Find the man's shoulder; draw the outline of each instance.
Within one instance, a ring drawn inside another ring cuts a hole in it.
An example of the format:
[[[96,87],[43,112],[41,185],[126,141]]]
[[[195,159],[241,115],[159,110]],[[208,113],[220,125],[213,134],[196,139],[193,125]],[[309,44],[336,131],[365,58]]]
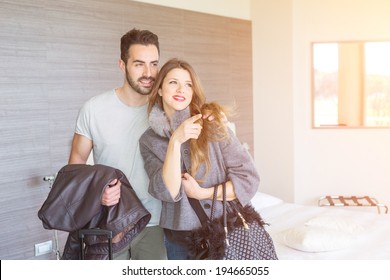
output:
[[[83,105],[82,107],[82,111],[93,112],[102,110],[102,108],[107,108],[107,105],[111,104],[114,96],[114,92],[112,89],[111,91],[107,91],[89,98]]]
[[[112,99],[114,96],[114,90],[110,90],[105,92],[94,96],[90,98],[87,102],[88,103],[93,103],[106,102],[108,100]]]

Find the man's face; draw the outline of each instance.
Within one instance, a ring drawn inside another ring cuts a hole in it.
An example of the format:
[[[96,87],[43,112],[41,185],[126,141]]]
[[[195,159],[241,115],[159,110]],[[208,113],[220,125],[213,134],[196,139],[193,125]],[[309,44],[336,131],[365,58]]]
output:
[[[148,95],[151,91],[151,89],[155,80],[158,70],[159,55],[156,46],[152,45],[142,45],[138,44],[130,47],[129,52],[129,58],[126,65],[126,78],[128,83],[134,91],[142,95]]]

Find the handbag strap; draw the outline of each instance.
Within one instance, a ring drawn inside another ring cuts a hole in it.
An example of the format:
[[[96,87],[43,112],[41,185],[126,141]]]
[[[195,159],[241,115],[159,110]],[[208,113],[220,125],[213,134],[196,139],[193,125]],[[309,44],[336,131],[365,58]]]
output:
[[[201,223],[204,224],[209,220],[213,221],[214,217],[216,205],[218,187],[217,189],[218,184],[215,187],[214,185],[214,190],[211,208],[211,212],[210,217],[208,217],[200,203],[200,201],[196,199],[192,198],[188,198],[188,200],[190,204],[194,210],[198,217]]]
[[[211,210],[210,220],[212,221],[214,218],[216,206],[217,196],[218,189],[218,185],[216,185],[215,187],[214,185],[214,190],[212,203]]]
[[[226,186],[225,181],[222,185],[223,207],[223,223],[225,234],[225,241],[227,246],[229,246],[228,234],[227,221],[227,209],[226,192]]]
[[[190,204],[194,210],[197,215],[199,219],[202,224],[206,223],[209,219],[209,218],[204,211],[198,199],[188,198],[188,200]]]
[[[226,185],[224,182],[222,185],[222,193],[223,201],[222,199],[223,211],[223,223],[224,227],[227,227],[227,209],[226,192]]]

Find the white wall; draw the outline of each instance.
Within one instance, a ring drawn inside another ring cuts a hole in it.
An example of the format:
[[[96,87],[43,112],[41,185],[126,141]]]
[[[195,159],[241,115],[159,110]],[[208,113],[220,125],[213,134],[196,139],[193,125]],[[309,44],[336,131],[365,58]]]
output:
[[[293,145],[294,141],[293,134],[293,128],[292,61],[292,5],[290,0],[269,1],[265,0],[252,1],[253,57],[254,119],[254,143],[255,159],[261,178],[260,190],[282,198],[287,201],[294,201],[294,184]]]
[[[390,1],[386,0],[295,0],[293,10],[293,81],[294,86],[292,92],[294,99],[294,179],[295,198],[296,202],[311,203],[319,195],[331,194],[360,195],[371,195],[390,205],[390,129],[311,129],[310,56],[310,43],[314,41],[339,40],[390,40]]]
[[[251,18],[251,12],[250,10],[251,0],[187,0],[135,0],[135,1],[158,5],[188,10],[205,13],[230,17],[248,20],[252,19]]]
[[[390,1],[386,0],[255,0],[203,1],[195,0],[179,1],[169,0],[159,1],[145,0],[144,2],[220,15],[252,20],[253,33],[254,131],[255,144],[254,148],[255,160],[261,175],[261,190],[280,197],[288,201],[315,205],[319,196],[330,194],[355,195],[371,195],[390,205],[390,129],[311,129],[310,59],[310,43],[314,41],[341,40],[390,40]]]
[[[265,111],[255,110],[255,159],[261,170],[264,188],[268,192],[299,203],[315,204],[319,196],[330,194],[355,195],[371,195],[390,205],[390,140],[390,129],[311,129],[310,52],[310,43],[315,41],[352,40],[390,40],[390,0],[289,0],[269,1],[252,1],[252,14],[254,41],[255,78],[254,83],[254,106]]]

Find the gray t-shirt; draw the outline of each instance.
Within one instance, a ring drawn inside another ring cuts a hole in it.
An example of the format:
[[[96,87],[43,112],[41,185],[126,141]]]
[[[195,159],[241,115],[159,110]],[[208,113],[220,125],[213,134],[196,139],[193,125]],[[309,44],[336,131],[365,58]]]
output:
[[[139,107],[131,107],[121,102],[114,89],[110,91],[94,97],[87,101],[81,109],[78,116],[75,131],[75,133],[82,135],[93,141],[93,161],[97,164],[102,164],[119,169],[125,174],[139,198],[146,208],[152,215],[151,219],[148,226],[154,226],[159,224],[161,209],[161,202],[151,196],[148,192],[149,179],[144,167],[144,162],[139,149],[139,138],[149,126],[148,120],[147,105]]]

